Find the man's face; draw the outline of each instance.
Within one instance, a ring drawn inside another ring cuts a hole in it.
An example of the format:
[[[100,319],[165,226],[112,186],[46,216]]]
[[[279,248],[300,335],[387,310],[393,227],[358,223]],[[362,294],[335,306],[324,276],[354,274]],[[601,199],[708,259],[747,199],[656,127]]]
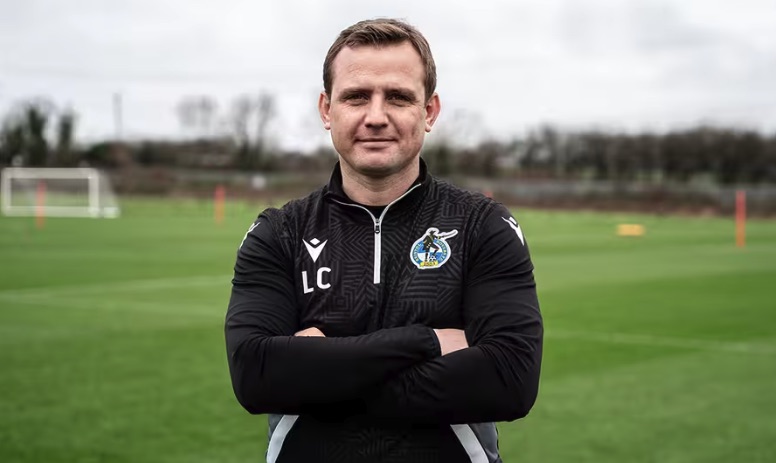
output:
[[[383,178],[410,168],[419,155],[426,132],[430,131],[440,109],[439,98],[435,93],[427,102],[424,93],[424,68],[419,54],[408,41],[400,44],[380,47],[362,46],[354,48],[346,47],[339,52],[332,64],[333,78],[330,99],[323,92],[319,99],[319,110],[326,129],[330,130],[334,146],[346,168],[368,177]]]

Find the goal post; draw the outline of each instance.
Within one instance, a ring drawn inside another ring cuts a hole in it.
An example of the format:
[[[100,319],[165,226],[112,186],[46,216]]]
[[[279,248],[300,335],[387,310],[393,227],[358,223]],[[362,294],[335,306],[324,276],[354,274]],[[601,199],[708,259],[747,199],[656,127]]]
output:
[[[92,168],[36,168],[12,167],[1,170],[0,175],[0,205],[3,214],[9,216],[31,216],[42,215],[46,217],[99,217],[114,218],[119,216],[120,212],[109,178],[99,170]]]

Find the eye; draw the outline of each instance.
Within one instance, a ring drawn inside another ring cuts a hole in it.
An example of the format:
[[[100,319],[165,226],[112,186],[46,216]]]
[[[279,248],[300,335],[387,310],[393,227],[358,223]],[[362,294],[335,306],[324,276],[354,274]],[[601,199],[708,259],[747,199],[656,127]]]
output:
[[[360,104],[368,102],[368,96],[363,93],[351,93],[353,94],[348,94],[343,97],[343,100],[351,104]]]
[[[404,104],[408,104],[413,102],[413,98],[409,95],[404,94],[400,93],[392,93],[387,96],[388,100],[394,103]]]

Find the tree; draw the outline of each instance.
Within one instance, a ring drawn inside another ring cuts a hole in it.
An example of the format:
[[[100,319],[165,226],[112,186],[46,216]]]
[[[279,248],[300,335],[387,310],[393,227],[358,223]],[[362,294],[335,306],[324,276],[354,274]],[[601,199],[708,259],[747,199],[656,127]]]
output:
[[[261,92],[256,100],[255,113],[255,124],[256,129],[255,134],[255,147],[260,157],[264,155],[268,148],[268,137],[267,130],[271,121],[276,117],[276,111],[275,98],[271,95],[265,92]]]
[[[40,99],[30,101],[24,105],[23,112],[23,117],[26,134],[25,138],[27,161],[26,163],[31,166],[43,166],[47,164],[49,160],[49,145],[46,139],[46,131],[52,107],[51,103],[46,100]]]
[[[241,95],[234,100],[231,107],[230,120],[234,138],[237,148],[237,161],[241,167],[249,168],[253,167],[252,162],[249,126],[248,126],[252,109],[250,97],[246,95]]]
[[[460,108],[452,110],[449,117],[444,115],[438,120],[426,142],[423,152],[423,158],[428,164],[430,170],[436,175],[445,176],[452,174],[456,164],[461,164],[460,156],[464,156],[470,160],[473,153],[467,153],[467,148],[472,148],[484,139],[484,131],[482,127],[482,116],[478,113]],[[463,170],[467,173],[471,171]]]
[[[67,109],[61,113],[57,122],[57,132],[55,164],[71,166],[78,163],[73,154],[73,144],[76,120],[76,115],[71,109]]]
[[[445,140],[439,140],[434,143],[429,144],[423,149],[422,156],[432,173],[443,177],[449,175],[452,170],[452,160],[453,150],[449,143]]]
[[[8,118],[5,122],[0,130],[0,165],[8,165],[12,164],[15,158],[23,156],[25,147],[25,132],[24,127],[19,121]]]
[[[265,156],[268,151],[269,140],[268,129],[276,114],[275,96],[262,91],[257,97],[245,94],[239,96],[233,101],[230,116],[230,123],[238,151],[238,161],[241,166],[247,168],[260,168],[265,161]]]
[[[209,138],[214,135],[215,125],[217,118],[218,107],[217,103],[212,97],[205,95],[185,96],[177,105],[176,110],[181,127],[185,130],[191,131],[196,138]]]

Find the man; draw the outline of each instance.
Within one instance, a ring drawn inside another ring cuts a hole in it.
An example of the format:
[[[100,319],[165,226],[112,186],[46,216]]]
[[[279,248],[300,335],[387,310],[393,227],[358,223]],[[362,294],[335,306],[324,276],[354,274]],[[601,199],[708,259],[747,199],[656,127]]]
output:
[[[435,253],[441,248],[435,244],[435,240],[438,238],[436,234],[438,230],[434,228],[430,228],[428,233],[423,240],[423,244],[425,252],[425,262],[427,263],[436,260]]]
[[[430,131],[440,111],[435,65],[425,38],[415,28],[396,20],[381,19],[360,22],[344,30],[331,47],[324,63],[324,89],[317,104],[324,124],[340,157],[328,185],[300,200],[261,213],[244,238],[237,259],[225,328],[229,365],[236,398],[250,412],[271,414],[267,462],[499,462],[495,421],[519,419],[528,413],[537,396],[543,332],[530,259],[520,228],[505,207],[483,196],[463,191],[431,177],[419,155],[426,132]],[[428,266],[425,237],[434,230],[435,263]]]

